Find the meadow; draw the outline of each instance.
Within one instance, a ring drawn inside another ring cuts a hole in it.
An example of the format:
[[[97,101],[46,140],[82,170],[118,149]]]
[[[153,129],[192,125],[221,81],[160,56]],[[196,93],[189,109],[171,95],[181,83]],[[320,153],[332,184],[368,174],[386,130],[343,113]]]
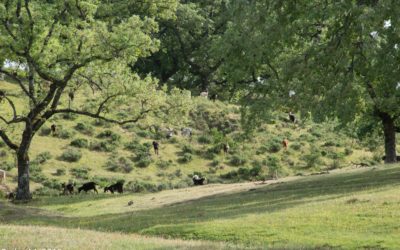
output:
[[[228,184],[216,184],[147,194],[103,195],[85,195],[70,197],[46,197],[35,199],[32,203],[16,205],[1,202],[0,219],[2,225],[28,226],[22,230],[28,230],[33,226],[50,227],[50,232],[59,233],[54,227],[69,228],[61,230],[72,230],[70,235],[74,238],[75,229],[79,228],[89,235],[94,232],[84,230],[92,230],[109,233],[118,237],[126,237],[132,234],[183,240],[180,247],[185,248],[186,240],[201,241],[198,249],[208,249],[211,243],[203,243],[210,241],[217,242],[211,248],[223,247],[285,249],[397,249],[400,245],[398,219],[400,215],[400,165],[393,165],[333,171],[329,174],[283,178],[279,181],[255,182]],[[122,248],[120,243],[106,242],[116,249]],[[50,236],[43,240],[48,243],[54,242]],[[130,199],[134,202],[131,207],[126,204]],[[29,244],[28,240],[21,239],[22,244]],[[151,248],[158,248],[153,243],[149,242]]]

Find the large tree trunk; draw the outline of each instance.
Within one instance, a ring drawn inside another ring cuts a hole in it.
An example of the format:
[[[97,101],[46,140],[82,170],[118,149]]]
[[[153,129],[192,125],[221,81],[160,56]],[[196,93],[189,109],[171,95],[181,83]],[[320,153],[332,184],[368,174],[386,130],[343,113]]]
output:
[[[18,152],[17,154],[18,170],[18,185],[16,195],[16,200],[29,200],[32,198],[30,193],[29,178],[29,159],[27,153],[28,152]]]
[[[32,197],[30,193],[30,188],[29,184],[30,180],[29,175],[29,168],[30,164],[28,154],[32,138],[33,133],[29,122],[24,131],[22,136],[22,140],[20,146],[17,151],[18,173],[18,184],[16,196],[16,200],[30,200]]]
[[[384,113],[381,115],[381,119],[383,127],[384,132],[385,150],[385,163],[394,163],[397,161],[396,152],[396,130],[394,120],[389,114]]]

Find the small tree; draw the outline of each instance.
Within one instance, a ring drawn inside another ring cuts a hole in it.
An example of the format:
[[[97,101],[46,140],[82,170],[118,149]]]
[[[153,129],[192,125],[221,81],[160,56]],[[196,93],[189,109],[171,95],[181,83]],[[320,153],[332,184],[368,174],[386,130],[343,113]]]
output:
[[[66,113],[82,115],[118,124],[134,123],[162,107],[168,106],[166,90],[159,90],[156,81],[149,76],[142,80],[125,66],[157,50],[158,42],[151,35],[157,31],[157,25],[153,18],[134,16],[113,23],[95,19],[99,1],[91,0],[57,0],[53,1],[25,0],[9,0],[0,2],[0,72],[16,83],[25,97],[23,106],[16,106],[12,96],[0,89],[1,110],[10,110],[0,116],[0,136],[7,146],[15,152],[18,164],[18,186],[16,196],[16,200],[27,200],[31,198],[29,186],[29,151],[32,140],[41,127],[54,115]],[[79,95],[87,98],[83,105],[69,107],[67,100]],[[129,112],[129,117],[122,117],[115,114],[114,110]],[[190,94],[180,91],[176,91],[182,99],[190,99]]]

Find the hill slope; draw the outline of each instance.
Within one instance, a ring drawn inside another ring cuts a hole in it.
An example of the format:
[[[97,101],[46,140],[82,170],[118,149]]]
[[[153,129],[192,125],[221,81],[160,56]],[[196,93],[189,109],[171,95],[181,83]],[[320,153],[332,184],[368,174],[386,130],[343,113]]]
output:
[[[241,181],[269,179],[291,175],[305,175],[342,167],[361,162],[372,165],[380,161],[383,149],[377,146],[380,142],[370,140],[366,145],[348,137],[342,132],[335,130],[335,123],[315,124],[306,120],[296,124],[290,124],[286,119],[285,114],[277,114],[275,118],[261,126],[248,138],[244,137],[240,122],[240,113],[238,107],[218,101],[214,102],[198,97],[193,99],[194,107],[188,121],[175,126],[165,123],[158,124],[154,120],[148,119],[135,124],[122,127],[83,117],[71,116],[58,116],[50,120],[35,138],[31,148],[31,177],[33,190],[38,194],[59,194],[62,182],[74,182],[78,184],[90,180],[96,181],[102,187],[118,180],[125,180],[125,190],[136,192],[148,191],[152,192],[166,189],[183,188],[192,185],[191,176],[195,174],[206,176],[209,183],[229,183]],[[0,168],[8,171],[9,177],[6,182],[11,188],[15,188],[17,171],[12,153],[0,141]],[[1,81],[0,88],[8,93],[19,108],[26,105],[18,88],[14,83]],[[193,138],[184,137],[179,133],[181,127],[193,127]],[[156,156],[151,149],[151,143],[154,139],[160,142],[160,155]],[[169,126],[179,132],[169,139],[166,138],[166,130]],[[222,143],[229,143],[231,149],[228,155],[223,154],[221,148]],[[84,96],[76,96],[74,106],[87,101]],[[282,141],[285,137],[289,140],[289,147],[286,151],[282,146]],[[49,128],[51,124],[57,125],[57,133],[53,136]],[[0,114],[6,114],[10,111],[1,103]],[[14,133],[17,141],[19,136],[16,129]],[[68,101],[63,97],[63,104],[67,105]]]

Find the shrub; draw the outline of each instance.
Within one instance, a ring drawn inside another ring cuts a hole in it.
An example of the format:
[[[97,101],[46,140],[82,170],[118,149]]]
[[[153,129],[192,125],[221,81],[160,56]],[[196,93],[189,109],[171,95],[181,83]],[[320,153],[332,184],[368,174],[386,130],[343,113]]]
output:
[[[3,163],[2,168],[3,170],[8,171],[12,170],[15,166],[16,167],[14,163],[8,162],[4,164]]]
[[[155,192],[159,191],[158,186],[155,184],[145,182],[131,181],[125,185],[125,190],[133,192],[144,192],[146,191],[151,192]]]
[[[48,160],[52,158],[52,157],[50,152],[46,151],[47,152],[43,152],[37,155],[33,162],[40,164],[43,164],[44,163]]]
[[[112,151],[116,150],[116,145],[115,145],[112,143],[104,141],[100,141],[95,142],[92,142],[90,145],[90,150],[102,152],[114,152]]]
[[[87,139],[83,138],[79,138],[74,140],[70,143],[70,147],[71,146],[79,148],[88,148],[89,145],[89,141]]]
[[[79,150],[72,148],[70,148],[63,152],[63,153],[60,157],[61,160],[68,162],[76,162],[80,160],[82,156],[82,154]]]
[[[63,113],[62,116],[63,119],[68,120],[75,120],[78,116],[77,114],[69,113]]]
[[[165,169],[169,167],[172,163],[172,160],[167,161],[163,160],[161,160],[156,163],[157,167],[162,168],[160,169]]]
[[[94,131],[93,127],[85,123],[77,123],[75,127],[75,131],[76,130],[82,133],[83,134],[88,135],[92,135],[93,133],[93,129]]]
[[[122,137],[118,134],[110,130],[107,130],[103,131],[97,135],[97,138],[102,139],[106,139],[112,142],[118,142],[121,138]]]
[[[125,144],[125,149],[130,150],[128,151],[132,151],[134,152],[139,149],[140,151],[141,149],[139,148],[143,147],[140,143],[140,141],[136,139],[134,139],[134,140]]]
[[[1,150],[0,153],[0,158],[4,158],[7,157],[7,151],[3,150]]]
[[[56,134],[58,138],[65,139],[69,139],[73,137],[74,136],[74,132],[73,131],[65,130],[61,130]]]
[[[347,147],[346,146],[344,153],[347,157],[348,156],[352,154],[353,152],[353,150],[351,148]]]
[[[84,179],[85,180],[89,179],[89,175],[90,169],[88,168],[73,168],[71,169],[70,170],[70,174],[76,178],[80,179]]]
[[[152,162],[151,158],[143,158],[141,159],[136,162],[136,166],[141,167],[139,168],[144,168],[148,167],[151,163]]]
[[[311,149],[310,153],[304,155],[302,158],[305,162],[306,163],[306,167],[310,167],[308,168],[314,167],[321,163],[320,155],[321,157],[320,151],[319,153],[317,149]]]
[[[61,176],[65,175],[66,171],[67,170],[63,169],[59,168],[59,170],[58,168],[54,174],[56,176]]]
[[[181,163],[187,163],[191,161],[192,161],[193,157],[192,154],[188,153],[184,153],[179,159],[178,161]]]
[[[211,165],[215,167],[219,165],[220,163],[221,162],[217,159],[214,159],[211,164]]]
[[[302,146],[301,145],[297,143],[294,143],[290,145],[290,149],[291,147],[292,149],[298,151],[296,150],[300,150]]]
[[[279,152],[282,146],[281,143],[283,142],[277,138],[275,138],[271,140],[268,143],[268,145],[266,145],[268,152],[272,153],[276,153]]]
[[[239,166],[243,165],[247,162],[247,158],[243,157],[245,156],[233,155],[230,160],[230,164],[234,166]]]
[[[182,148],[182,153],[186,153],[193,154],[194,152],[194,150],[192,146],[190,145],[184,145]]]
[[[107,161],[107,162],[104,167],[108,170],[114,172],[118,172],[129,173],[134,169],[130,160],[124,157],[118,157],[120,158],[112,157]]]
[[[151,132],[150,132],[146,130],[140,130],[135,133],[140,137],[146,138],[150,138],[151,136]]]
[[[279,159],[275,156],[269,156],[266,160],[266,164],[268,168],[269,174],[272,177],[278,178],[277,174],[281,169],[281,165]]]
[[[50,128],[46,126],[42,126],[42,127],[39,132],[39,135],[42,136],[47,136],[51,134],[51,130]]]
[[[0,148],[7,146],[6,145],[4,141],[2,140],[0,140]]]
[[[198,143],[203,144],[210,144],[212,142],[212,138],[208,136],[204,135],[202,135],[197,138]]]

